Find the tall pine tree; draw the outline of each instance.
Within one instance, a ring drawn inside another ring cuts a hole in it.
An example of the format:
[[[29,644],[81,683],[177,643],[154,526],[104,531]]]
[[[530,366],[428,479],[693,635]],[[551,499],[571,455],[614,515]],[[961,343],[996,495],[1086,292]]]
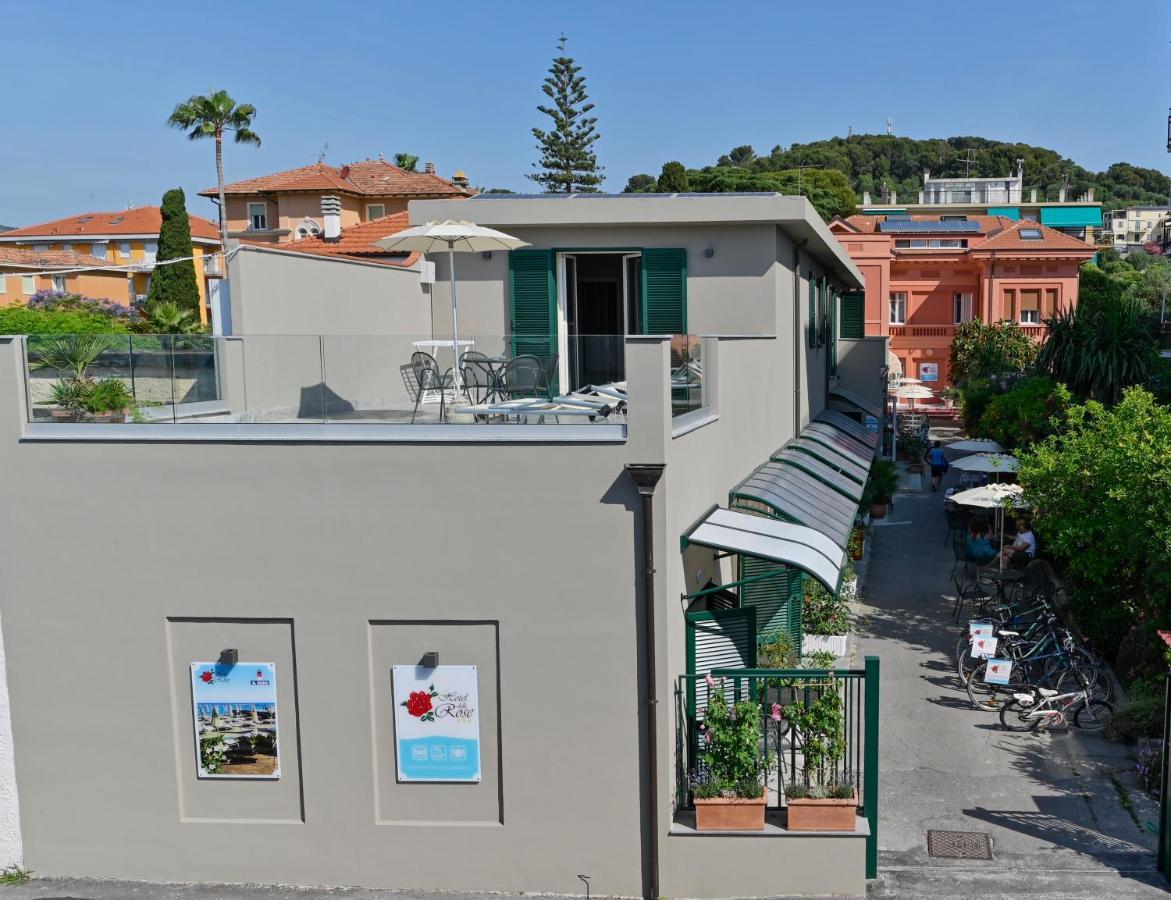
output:
[[[595,128],[596,118],[587,116],[595,104],[588,102],[584,76],[579,75],[581,68],[565,52],[566,37],[562,34],[559,43],[559,54],[554,60],[541,89],[553,102],[553,106],[538,106],[538,110],[553,119],[553,128],[549,131],[532,128],[542,157],[534,166],[538,171],[527,176],[552,193],[597,192],[605,170],[599,167],[592,147],[600,137]]]
[[[194,264],[190,258],[193,254],[189,219],[185,204],[185,195],[181,188],[168,190],[163,196],[161,209],[162,217],[155,267],[152,274],[146,307],[150,311],[162,303],[173,303],[181,309],[191,311],[198,321],[200,299]],[[167,261],[179,259],[184,260],[166,265],[158,265]]]

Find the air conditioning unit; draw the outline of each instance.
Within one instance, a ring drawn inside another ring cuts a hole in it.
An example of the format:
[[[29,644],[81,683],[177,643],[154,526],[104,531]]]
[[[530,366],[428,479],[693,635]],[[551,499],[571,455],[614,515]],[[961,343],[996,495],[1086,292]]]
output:
[[[420,264],[420,283],[426,285],[431,285],[435,284],[436,274],[435,262],[424,260]]]

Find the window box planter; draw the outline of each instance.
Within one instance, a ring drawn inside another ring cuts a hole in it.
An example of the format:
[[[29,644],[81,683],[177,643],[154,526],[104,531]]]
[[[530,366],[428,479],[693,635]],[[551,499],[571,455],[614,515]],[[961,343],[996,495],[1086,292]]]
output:
[[[841,658],[846,655],[848,635],[818,635],[804,634],[802,640],[802,654],[808,656],[818,652],[832,652],[836,658]]]
[[[700,831],[764,831],[767,792],[760,797],[755,799],[735,798],[696,798],[694,801],[696,813],[696,828]]]
[[[854,832],[856,828],[857,806],[857,790],[850,799],[791,799],[787,801],[789,831],[840,832]]]

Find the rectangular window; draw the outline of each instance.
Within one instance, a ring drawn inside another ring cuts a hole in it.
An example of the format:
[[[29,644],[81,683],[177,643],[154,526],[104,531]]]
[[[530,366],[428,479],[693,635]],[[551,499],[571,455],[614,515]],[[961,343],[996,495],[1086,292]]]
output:
[[[38,244],[34,244],[32,249],[37,252],[47,252],[49,248],[49,244],[40,243]]]
[[[1045,290],[1045,306],[1043,312],[1044,315],[1050,316],[1056,313],[1058,306],[1058,290],[1054,288]]]
[[[968,245],[967,239],[896,239],[895,245],[896,249],[966,249]]]
[[[267,221],[267,203],[248,203],[249,228],[252,230],[267,230],[268,226]]]
[[[69,252],[73,250],[73,245],[70,243],[62,243],[62,251]]]
[[[24,295],[28,295],[30,296],[36,292],[36,280],[34,275],[21,275],[22,285],[22,291]]]
[[[953,320],[955,324],[960,324],[969,321],[973,318],[973,294],[969,292],[953,292]]]
[[[155,263],[157,256],[157,250],[158,246],[157,242],[152,241],[144,243],[144,261],[149,264]]]
[[[1031,289],[1033,290],[1021,290],[1020,295],[1020,322],[1026,324],[1038,324],[1040,321],[1040,313],[1039,311],[1041,290]]]
[[[119,245],[119,254],[125,261],[129,261],[131,258],[131,246],[130,242],[121,242]]]
[[[1037,228],[1020,228],[1019,235],[1022,240],[1038,241],[1042,240],[1043,236],[1041,230]]]
[[[366,204],[366,216],[367,220],[385,217],[386,213],[384,204]]]
[[[106,260],[108,256],[108,243],[93,243],[92,248],[91,255],[99,259]]]
[[[906,322],[907,304],[907,294],[904,292],[890,293],[890,325],[904,325]]]
[[[54,274],[52,277],[53,290],[57,292],[64,293],[66,290],[66,276],[62,274]]]
[[[1016,320],[1016,291],[1013,289],[1003,291],[1003,302],[1004,318],[1012,320]]]

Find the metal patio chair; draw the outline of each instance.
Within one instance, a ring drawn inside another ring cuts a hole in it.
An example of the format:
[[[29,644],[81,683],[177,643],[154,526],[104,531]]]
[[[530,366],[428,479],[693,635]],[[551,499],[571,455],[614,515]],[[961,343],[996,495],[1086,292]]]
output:
[[[505,398],[509,400],[528,398],[551,400],[549,382],[544,368],[537,357],[530,355],[522,355],[508,361],[500,372],[500,381],[501,391]]]
[[[411,424],[413,424],[420,404],[427,393],[433,391],[438,392],[440,401],[440,422],[446,421],[446,397],[448,392],[454,390],[453,370],[442,371],[434,357],[424,351],[416,351],[412,353],[410,366],[415,380],[416,394],[414,409],[412,413]]]

